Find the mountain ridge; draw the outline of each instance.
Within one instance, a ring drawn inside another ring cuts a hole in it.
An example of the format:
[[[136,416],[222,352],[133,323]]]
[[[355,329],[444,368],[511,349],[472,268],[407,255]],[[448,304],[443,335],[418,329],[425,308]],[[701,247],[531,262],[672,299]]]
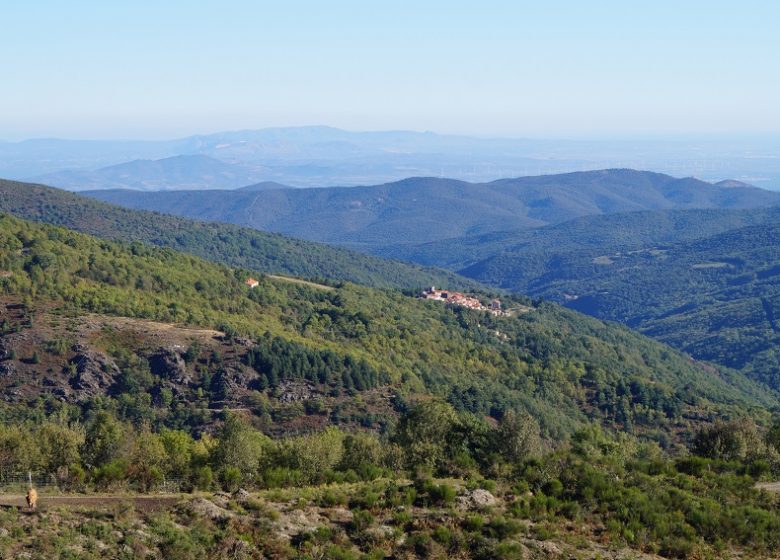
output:
[[[125,191],[88,191],[86,195],[121,205],[238,224],[333,244],[340,244],[368,252],[377,251],[391,238],[394,244],[418,244],[466,235],[535,227],[562,222],[585,215],[654,209],[715,208],[748,208],[780,204],[780,194],[752,187],[736,188],[718,186],[691,178],[678,179],[664,174],[622,169],[606,170],[499,180],[487,183],[476,183],[431,177],[411,178],[388,184],[359,187],[306,188],[252,193],[229,191],[224,193],[185,191],[137,193]]]
[[[135,190],[197,189],[217,188],[226,189],[237,188],[262,180],[264,169],[241,164],[224,162],[209,156],[200,154],[183,154],[160,159],[138,159],[89,171],[70,170],[41,175],[31,178],[36,182],[76,191],[88,190],[92,188],[129,188]]]
[[[477,285],[472,281],[440,269],[433,270],[397,261],[390,261],[343,249],[227,224],[206,223],[184,218],[122,208],[69,192],[42,185],[0,180],[0,210],[28,219],[69,227],[88,234],[129,243],[138,241],[188,252],[210,260],[263,272],[317,278],[327,278],[333,281],[345,280],[382,287],[413,289],[432,284],[468,288]]]

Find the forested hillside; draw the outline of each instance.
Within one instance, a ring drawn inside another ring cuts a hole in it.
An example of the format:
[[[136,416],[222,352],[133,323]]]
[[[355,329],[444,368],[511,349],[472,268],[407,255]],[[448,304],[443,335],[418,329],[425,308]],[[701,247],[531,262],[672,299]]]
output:
[[[35,482],[73,491],[200,490],[197,496],[68,498],[43,497],[44,509],[32,515],[4,508],[1,519],[19,535],[0,535],[2,554],[95,558],[100,554],[170,558],[322,558],[443,557],[520,559],[532,553],[559,556],[562,550],[592,558],[624,558],[644,552],[679,558],[721,554],[767,554],[778,546],[777,498],[754,487],[755,481],[780,471],[778,428],[764,429],[778,403],[776,395],[724,370],[695,362],[667,347],[629,331],[547,303],[505,299],[510,316],[499,316],[346,283],[337,287],[263,275],[255,289],[244,284],[250,271],[232,269],[167,249],[97,239],[64,229],[1,215],[0,220],[0,442],[3,483],[14,473],[35,472]]]
[[[557,273],[566,274],[568,263],[583,263],[610,252],[631,251],[658,245],[677,243],[699,239],[745,226],[774,223],[780,219],[780,207],[743,210],[714,209],[642,211],[581,217],[561,223],[538,228],[525,228],[487,234],[471,235],[418,245],[395,244],[384,247],[376,253],[383,256],[454,270],[467,270],[468,274],[491,285],[501,285],[524,292],[534,279]],[[488,268],[496,276],[488,276]]]
[[[352,285],[332,289],[267,278],[254,291],[243,284],[247,274],[164,249],[155,249],[139,244],[122,246],[49,226],[36,225],[7,216],[2,219],[2,292],[29,307],[43,307],[49,300],[65,316],[86,312],[181,323],[217,329],[256,341],[252,351],[240,351],[243,367],[235,366],[239,380],[246,366],[258,370],[249,388],[267,390],[291,376],[323,388],[325,394],[387,386],[404,395],[423,393],[443,397],[459,410],[499,417],[509,410],[523,409],[538,419],[546,436],[560,438],[591,417],[611,426],[668,433],[698,417],[705,418],[717,408],[720,414],[733,405],[748,410],[758,405],[775,406],[775,397],[701,366],[656,343],[617,326],[610,326],[546,303],[516,317],[499,317]],[[161,380],[145,376],[144,391],[159,392]],[[72,350],[66,345],[61,368]],[[321,360],[338,366],[318,368]],[[51,338],[68,337],[60,331]]]
[[[339,281],[344,280],[378,287],[417,288],[434,284],[452,287],[467,287],[476,285],[472,281],[442,270],[425,268],[411,264],[389,261],[346,250],[231,225],[199,222],[194,220],[121,208],[46,186],[0,180],[0,210],[26,219],[63,226],[104,238],[128,242],[138,241],[190,253],[213,261],[263,272]]]
[[[416,256],[420,261],[446,264],[444,254],[457,269],[456,261],[463,259],[461,273],[485,283],[558,302],[599,318],[618,321],[678,348],[699,359],[709,360],[737,369],[777,389],[778,385],[777,337],[776,320],[778,287],[776,271],[780,258],[777,248],[779,209],[743,211],[696,211],[653,213],[633,213],[582,219],[530,232],[522,232],[484,241],[495,254],[471,264],[464,261],[482,243],[477,240],[419,247]]]
[[[317,241],[343,245],[369,252],[381,252],[386,245],[417,244],[464,236],[542,226],[562,222],[583,216],[645,210],[673,209],[756,208],[780,203],[780,194],[733,182],[712,184],[690,178],[679,179],[662,174],[624,169],[607,170],[498,180],[487,183],[471,183],[448,179],[417,177],[383,185],[345,188],[268,190],[260,192],[183,191],[173,192],[95,191],[88,195],[124,206],[243,225]]]

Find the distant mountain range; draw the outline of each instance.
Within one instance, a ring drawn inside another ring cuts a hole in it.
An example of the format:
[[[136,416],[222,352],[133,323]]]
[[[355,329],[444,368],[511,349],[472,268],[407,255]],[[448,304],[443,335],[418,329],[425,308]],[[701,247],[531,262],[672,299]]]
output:
[[[264,168],[238,164],[229,164],[204,155],[182,155],[158,160],[139,160],[106,167],[93,171],[68,170],[42,175],[35,178],[39,182],[75,191],[109,188],[124,188],[140,190],[191,189],[205,189],[212,188],[232,189],[261,181],[264,175]]]
[[[617,167],[651,169],[677,176],[694,176],[711,182],[730,177],[763,187],[780,188],[780,138],[741,139],[729,138],[716,139],[610,140],[495,139],[406,131],[352,132],[324,126],[311,126],[223,132],[162,141],[33,139],[20,142],[0,142],[0,177],[33,180],[75,190],[98,188],[144,188],[161,189],[237,187],[245,174],[246,184],[269,181],[300,187],[353,186],[391,182],[412,176],[448,177],[480,183],[504,177],[550,174]],[[222,167],[196,159],[165,161],[178,156],[203,156],[221,161]],[[105,170],[121,164],[131,164],[124,168]]]
[[[388,245],[413,244],[555,224],[583,216],[645,210],[690,209],[738,209],[762,207],[780,203],[780,194],[733,181],[713,184],[690,178],[679,179],[663,174],[623,169],[606,170],[500,180],[487,183],[470,183],[451,179],[415,178],[377,186],[321,189],[275,189],[256,191],[188,191],[142,192],[119,190],[90,191],[87,195],[127,207],[144,209],[214,221],[229,222],[317,241],[344,245],[370,252],[382,253]]]

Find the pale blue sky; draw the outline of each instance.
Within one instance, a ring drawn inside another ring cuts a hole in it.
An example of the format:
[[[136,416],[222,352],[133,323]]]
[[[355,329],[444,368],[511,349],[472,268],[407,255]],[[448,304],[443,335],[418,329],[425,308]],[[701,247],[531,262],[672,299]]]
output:
[[[780,133],[780,3],[772,1],[627,0],[535,1],[325,1],[31,0],[2,2],[0,45],[0,140],[48,136],[91,138],[122,137],[162,138],[218,130],[321,123],[356,130],[405,129],[501,136],[589,136],[709,133]]]

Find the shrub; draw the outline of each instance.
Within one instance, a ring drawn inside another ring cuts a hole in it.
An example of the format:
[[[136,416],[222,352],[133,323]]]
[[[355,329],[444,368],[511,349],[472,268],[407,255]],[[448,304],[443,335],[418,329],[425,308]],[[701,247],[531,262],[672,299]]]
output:
[[[350,531],[355,533],[364,531],[373,524],[374,518],[370,511],[360,509],[362,510],[353,511],[353,518],[348,527]]]
[[[213,485],[214,477],[212,469],[207,465],[198,468],[195,472],[193,482],[196,489],[205,491],[210,490]]]
[[[224,490],[231,492],[237,490],[241,484],[242,478],[241,472],[238,468],[231,466],[226,466],[222,469],[220,478]]]

